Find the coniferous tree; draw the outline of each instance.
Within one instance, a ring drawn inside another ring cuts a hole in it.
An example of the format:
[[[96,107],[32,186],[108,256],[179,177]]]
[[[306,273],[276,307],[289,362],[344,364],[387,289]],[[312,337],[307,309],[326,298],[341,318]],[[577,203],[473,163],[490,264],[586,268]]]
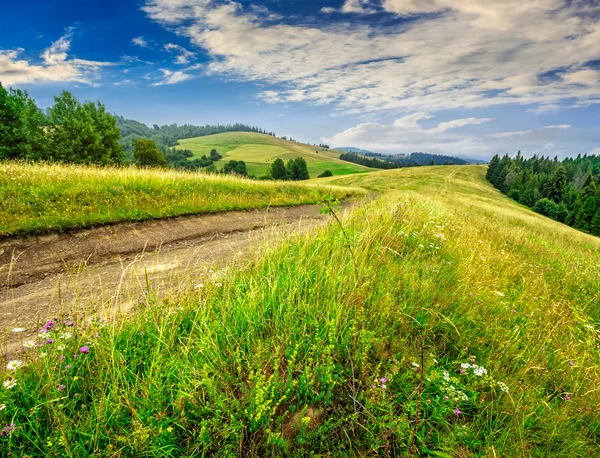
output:
[[[589,229],[589,232],[594,235],[599,236],[600,236],[600,208],[598,208],[594,216],[591,221]]]
[[[271,166],[270,171],[270,177],[275,180],[283,180],[287,179],[286,167],[282,159],[278,158],[277,157]]]
[[[566,171],[564,167],[559,167],[549,181],[546,194],[546,197],[552,200],[557,203],[559,203],[563,201],[566,185]]]

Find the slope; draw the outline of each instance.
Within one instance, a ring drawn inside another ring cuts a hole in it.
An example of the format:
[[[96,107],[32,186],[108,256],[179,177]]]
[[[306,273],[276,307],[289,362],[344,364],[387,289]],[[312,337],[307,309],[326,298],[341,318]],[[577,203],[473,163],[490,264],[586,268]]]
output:
[[[325,150],[321,148],[257,133],[243,132],[231,132],[181,140],[179,142],[179,147],[193,152],[195,157],[207,156],[213,148],[225,157],[215,165],[220,169],[226,160],[243,160],[247,165],[249,174],[256,176],[262,176],[267,174],[271,164],[277,157],[286,160],[302,156],[307,162],[310,177],[316,177],[325,170],[330,170],[335,175],[342,175],[360,172],[366,172],[373,169],[339,160],[340,152]]]
[[[64,354],[80,356],[63,360],[52,342],[21,357],[27,364],[4,376],[10,388],[0,391],[0,421],[15,423],[12,434],[2,445],[15,454],[35,453],[42,448],[48,455],[62,455],[67,446],[71,456],[119,453],[126,456],[305,456],[310,454],[338,456],[537,457],[599,456],[600,450],[600,330],[600,240],[530,212],[494,190],[484,179],[485,167],[473,166],[404,169],[330,179],[331,183],[362,186],[381,193],[379,198],[339,218],[323,229],[265,251],[253,264],[208,278],[201,289],[193,289],[197,279],[189,278],[189,292],[158,302],[153,282],[143,285],[148,294],[136,317],[107,326],[100,320],[64,344]],[[43,338],[56,339],[68,331],[71,317],[65,316],[66,324],[49,323],[50,333]]]

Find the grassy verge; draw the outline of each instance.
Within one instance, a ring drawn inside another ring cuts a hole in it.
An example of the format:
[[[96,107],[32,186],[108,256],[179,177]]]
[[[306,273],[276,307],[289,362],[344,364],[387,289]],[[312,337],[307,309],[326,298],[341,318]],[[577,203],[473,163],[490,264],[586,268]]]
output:
[[[205,175],[182,172],[128,168],[101,168],[76,166],[9,163],[0,163],[0,237],[5,236],[64,230],[125,221],[138,221],[157,218],[235,210],[244,210],[272,206],[282,206],[315,203],[325,194],[332,192],[340,198],[361,192],[303,184],[265,182],[257,182],[234,177]]]
[[[111,325],[98,321],[86,329],[59,322],[37,343],[54,341],[27,351],[21,366],[2,379],[13,387],[0,390],[0,418],[9,433],[0,438],[0,448],[20,456],[306,456],[312,453],[336,456],[406,456],[415,437],[413,456],[462,457],[556,457],[597,456],[600,449],[600,352],[600,309],[600,240],[538,216],[512,203],[482,181],[479,168],[442,167],[384,173],[361,184],[400,188],[343,218],[344,233],[333,223],[321,231],[267,251],[245,271],[236,271],[175,299],[157,302],[151,281],[146,286],[146,299],[135,317]]]

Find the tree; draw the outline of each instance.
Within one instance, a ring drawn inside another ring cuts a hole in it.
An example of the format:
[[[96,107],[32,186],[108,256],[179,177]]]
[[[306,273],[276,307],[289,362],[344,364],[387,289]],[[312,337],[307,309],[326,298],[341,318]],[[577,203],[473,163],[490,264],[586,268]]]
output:
[[[272,179],[277,180],[283,180],[287,179],[286,167],[282,159],[278,158],[277,157],[271,166],[270,171],[270,175]]]
[[[48,140],[43,129],[47,128],[48,120],[42,111],[26,91],[18,90],[11,90],[11,94],[14,98],[18,109],[22,127],[22,132],[25,139],[25,148],[24,157],[30,160],[51,160],[51,151]]]
[[[0,159],[16,159],[25,157],[26,151],[26,138],[24,132],[17,99],[0,84]]]
[[[548,184],[546,190],[546,197],[552,200],[557,203],[562,202],[564,197],[567,179],[566,173],[566,169],[563,167],[559,167],[553,175]]]
[[[541,198],[543,199],[538,200],[532,209],[536,212],[551,218],[556,219],[558,208],[556,203],[552,200],[545,198]]]
[[[581,230],[588,231],[590,230],[591,221],[595,215],[597,209],[596,206],[596,200],[594,196],[589,196],[579,208],[574,218],[573,227]]]
[[[167,163],[162,152],[157,148],[156,144],[153,140],[143,139],[136,139],[133,144],[133,152],[135,164],[141,167],[163,167],[167,166]]]
[[[243,176],[247,176],[247,168],[245,162],[243,161],[230,160],[228,163],[226,163],[222,170],[223,173],[228,174],[235,174]]]
[[[286,172],[288,179],[293,180],[306,180],[310,178],[308,171],[307,166],[305,159],[301,157],[296,157],[298,158],[289,160],[286,166]]]
[[[589,230],[591,234],[595,235],[600,237],[600,208],[598,208],[593,218],[592,218]]]
[[[317,178],[329,177],[333,176],[333,174],[330,170],[326,170],[317,176],[319,177]]]

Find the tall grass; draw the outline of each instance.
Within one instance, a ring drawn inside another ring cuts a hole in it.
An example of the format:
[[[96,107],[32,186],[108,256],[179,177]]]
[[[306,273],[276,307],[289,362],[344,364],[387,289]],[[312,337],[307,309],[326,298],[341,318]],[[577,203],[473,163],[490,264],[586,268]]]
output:
[[[600,451],[600,381],[599,240],[535,215],[505,200],[482,181],[480,169],[437,168],[386,173],[369,179],[378,186],[387,179],[388,188],[407,186],[411,176],[413,190],[392,191],[341,219],[345,236],[337,224],[264,251],[257,262],[193,289],[174,300],[157,300],[151,281],[146,284],[146,298],[133,318],[106,324],[99,320],[86,328],[57,323],[45,338],[55,342],[31,350],[22,358],[24,366],[3,377],[16,380],[16,387],[0,390],[0,420],[11,427],[0,446],[17,456],[303,456],[407,456],[417,421],[414,456],[463,457],[560,457],[597,456]],[[72,328],[70,341],[59,336]],[[360,275],[357,283],[352,257]],[[421,403],[416,413],[422,379]]]
[[[236,177],[208,175],[175,171],[128,168],[114,168],[5,162],[0,162],[0,236],[35,233],[71,229],[124,221],[138,221],[157,218],[235,210],[242,210],[273,206],[282,206],[315,203],[325,194],[332,193],[341,198],[356,192],[346,189],[332,189],[322,186],[276,182],[258,182]]]

